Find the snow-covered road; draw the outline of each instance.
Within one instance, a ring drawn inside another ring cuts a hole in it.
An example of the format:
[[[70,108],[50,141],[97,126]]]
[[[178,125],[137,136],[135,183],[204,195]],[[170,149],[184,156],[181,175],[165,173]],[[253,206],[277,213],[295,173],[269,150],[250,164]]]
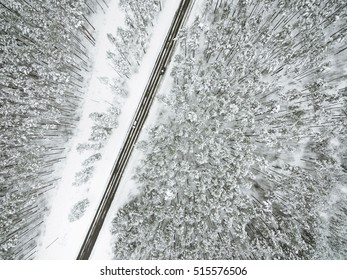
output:
[[[177,35],[181,27],[185,17],[189,12],[189,8],[192,1],[190,0],[183,0],[181,2],[170,28],[168,31],[162,47],[152,71],[145,89],[139,106],[138,107],[131,126],[128,131],[127,135],[115,164],[106,190],[96,214],[94,218],[77,259],[88,259],[92,251],[101,229],[106,215],[107,214],[122,178],[123,172],[126,167],[134,146],[148,115],[157,90],[163,76],[163,69],[169,62],[174,49],[176,40],[173,40]]]
[[[104,225],[101,230],[91,255],[90,259],[97,260],[105,260],[113,258],[112,247],[112,236],[111,232],[112,228],[112,222],[118,210],[128,202],[134,196],[138,193],[136,182],[132,179],[137,167],[143,156],[142,150],[134,149],[122,177],[122,181],[121,181],[110,209],[105,219]],[[163,109],[163,103],[156,98],[151,106],[151,109],[140,135],[138,141],[147,139],[148,128],[152,127],[154,123],[157,123],[160,113]],[[169,74],[172,69],[172,64],[169,64],[165,72],[166,73],[161,83],[157,96],[166,95],[172,86],[173,80]],[[169,25],[179,4],[179,0],[175,3],[166,3],[167,6],[172,5],[171,9],[165,9],[172,12],[169,14],[163,13],[159,19],[162,24],[165,22],[165,28],[169,29]],[[195,14],[201,9],[201,5],[199,5],[194,1],[193,7],[189,14],[186,24],[191,24]],[[162,29],[161,34],[156,33],[153,37],[152,45],[157,44],[164,41],[165,32]],[[173,56],[177,53],[177,49],[175,49]],[[157,52],[159,52],[159,48],[158,46]],[[153,63],[152,61],[151,67],[153,67]],[[147,71],[151,71],[150,67]]]

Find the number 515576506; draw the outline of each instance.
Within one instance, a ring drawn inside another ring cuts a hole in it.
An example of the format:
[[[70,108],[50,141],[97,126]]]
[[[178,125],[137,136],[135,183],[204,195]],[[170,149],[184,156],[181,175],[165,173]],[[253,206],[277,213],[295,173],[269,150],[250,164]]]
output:
[[[201,267],[194,267],[194,275],[247,275],[247,271],[246,267]]]

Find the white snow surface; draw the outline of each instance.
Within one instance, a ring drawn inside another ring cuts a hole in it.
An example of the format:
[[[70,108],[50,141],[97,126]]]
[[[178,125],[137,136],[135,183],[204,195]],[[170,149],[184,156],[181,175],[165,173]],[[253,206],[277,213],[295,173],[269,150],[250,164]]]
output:
[[[91,255],[90,259],[97,260],[108,260],[113,258],[112,247],[112,222],[118,210],[133,198],[139,191],[135,181],[132,178],[135,173],[135,170],[144,155],[142,151],[136,148],[135,146],[124,173],[116,194],[109,211],[106,216],[105,221]],[[161,113],[166,109],[164,104],[157,99],[158,96],[164,95],[169,92],[172,87],[173,80],[170,74],[173,66],[170,62],[165,72],[155,99],[152,105],[145,123],[137,141],[146,140],[148,136],[148,131],[152,126],[158,122],[162,115]],[[154,60],[150,63],[146,59],[152,56],[156,56],[159,52],[162,43],[168,30],[175,13],[179,5],[179,0],[174,1],[167,1],[162,13],[159,18],[160,26],[156,26],[156,30],[151,43],[151,55],[145,58],[144,65],[149,66],[148,72],[148,76],[154,64]],[[200,13],[197,11],[203,7],[198,2],[194,1],[192,9],[188,18],[186,24],[191,24],[195,17],[194,15]],[[178,52],[178,48],[176,47],[171,58],[172,60]]]
[[[80,186],[73,186],[75,175],[81,169],[82,163],[86,158],[86,154],[81,154],[76,151],[76,146],[87,141],[93,122],[89,117],[90,112],[105,112],[114,99],[109,87],[100,81],[100,77],[114,78],[117,73],[111,68],[106,56],[106,51],[112,48],[107,38],[108,33],[115,34],[117,27],[124,25],[124,16],[119,9],[117,1],[109,1],[109,8],[105,14],[99,13],[95,21],[99,31],[96,37],[96,47],[93,53],[95,60],[82,110],[82,116],[62,173],[62,178],[51,198],[49,203],[50,211],[45,223],[45,228],[42,234],[36,259],[75,259],[79,251],[106,187],[109,176],[130,125],[155,62],[180,1],[166,1],[154,27],[150,44],[146,54],[143,59],[138,73],[133,75],[128,83],[129,87],[129,96],[122,101],[121,108],[122,112],[118,119],[119,125],[113,132],[103,149],[99,151],[102,155],[102,159],[94,164],[95,170],[93,177],[85,184]],[[107,217],[105,224],[109,224],[117,209],[129,201],[131,195],[136,193],[136,187],[129,177],[129,168],[125,171],[127,176],[117,194],[110,213]],[[98,259],[112,259],[109,227],[104,227],[98,239],[97,248],[93,252],[92,257]],[[90,204],[82,218],[70,223],[68,217],[72,207],[78,202],[86,198],[89,199]]]
[[[73,139],[72,147],[67,156],[61,180],[56,188],[56,192],[52,194],[49,204],[50,211],[45,223],[45,229],[42,234],[41,243],[35,259],[75,259],[89,223],[92,217],[103,190],[114,159],[115,150],[112,142],[117,141],[117,137],[114,132],[109,141],[102,151],[103,159],[95,164],[95,173],[92,179],[86,184],[77,187],[72,185],[76,173],[81,170],[81,165],[86,156],[77,152],[76,147],[78,144],[83,143],[88,139],[93,121],[89,118],[89,114],[97,111],[100,112],[106,111],[109,105],[108,102],[113,102],[113,97],[110,91],[98,78],[112,72],[111,68],[106,58],[106,51],[110,48],[110,44],[107,38],[107,33],[115,33],[117,27],[123,23],[123,15],[118,9],[118,0],[110,2],[110,7],[104,15],[100,10],[94,18],[94,26],[99,26],[96,38],[96,47],[91,50],[91,55],[95,56],[95,61],[92,70],[82,110],[82,115],[75,135]],[[79,220],[72,223],[68,221],[68,216],[73,205],[84,198],[90,199],[90,204],[84,216]]]

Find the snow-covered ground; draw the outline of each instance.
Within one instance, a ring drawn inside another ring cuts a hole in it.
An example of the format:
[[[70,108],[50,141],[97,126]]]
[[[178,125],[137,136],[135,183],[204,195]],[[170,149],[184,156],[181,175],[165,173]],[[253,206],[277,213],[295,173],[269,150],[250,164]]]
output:
[[[79,186],[73,186],[75,175],[80,169],[85,156],[77,152],[76,146],[88,139],[93,122],[89,117],[89,113],[106,111],[113,99],[113,95],[109,87],[100,81],[100,77],[111,77],[116,74],[110,66],[106,56],[107,50],[111,48],[110,43],[107,38],[108,33],[115,33],[117,27],[123,25],[123,15],[118,9],[118,1],[111,1],[106,14],[100,14],[96,20],[101,27],[96,41],[95,60],[83,109],[83,114],[71,149],[66,160],[66,164],[62,174],[62,179],[57,187],[56,192],[52,194],[50,212],[46,222],[39,249],[36,259],[75,259],[103,194],[111,170],[124,139],[160,49],[180,1],[167,1],[154,27],[149,49],[143,59],[138,73],[133,75],[129,83],[129,97],[122,100],[121,108],[122,112],[118,119],[119,125],[114,131],[104,147],[100,152],[103,160],[96,162],[94,175],[86,184]],[[73,205],[85,198],[89,199],[89,205],[83,217],[71,223],[68,218]],[[136,186],[129,186],[129,180],[126,188],[122,188],[117,195],[117,201],[114,205],[118,207],[126,202],[130,194]],[[97,249],[94,257],[107,259],[111,256],[100,252]],[[100,244],[110,245],[108,238]],[[113,208],[110,215],[114,215]],[[99,238],[103,240],[103,235]]]
[[[128,202],[129,202],[132,197],[138,193],[136,182],[132,178],[135,173],[135,170],[143,155],[142,151],[136,148],[135,146],[124,173],[111,207],[105,219],[104,225],[100,232],[99,236],[92,252],[90,259],[99,260],[113,259],[112,246],[112,233],[111,235],[112,222],[118,210]],[[173,79],[170,75],[172,68],[172,64],[168,64],[168,66],[155,99],[152,105],[145,123],[139,137],[138,141],[147,139],[149,128],[153,127],[153,124],[157,123],[161,113],[165,108],[165,104],[159,101],[157,97],[162,96],[172,88]],[[177,7],[178,7],[179,1],[168,1],[166,9],[171,5],[173,6],[169,9],[170,13],[166,14],[164,11],[159,20],[161,24],[163,34],[154,34],[152,44],[159,44],[164,41],[165,32],[164,32],[164,24],[166,30],[168,29]],[[193,5],[190,15],[187,20],[186,24],[191,24],[201,6],[196,1]],[[177,52],[177,48],[172,55],[172,60]]]

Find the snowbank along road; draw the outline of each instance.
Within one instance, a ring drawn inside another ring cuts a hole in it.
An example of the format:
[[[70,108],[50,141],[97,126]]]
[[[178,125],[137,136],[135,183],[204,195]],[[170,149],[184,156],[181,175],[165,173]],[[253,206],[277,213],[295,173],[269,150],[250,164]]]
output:
[[[116,160],[115,164],[112,169],[110,177],[104,194],[87,234],[77,258],[79,260],[84,260],[88,259],[92,251],[97,238],[104,222],[107,213],[110,207],[119,185],[122,176],[129,159],[134,146],[138,138],[148,114],[156,92],[171,56],[176,43],[175,39],[192,6],[192,0],[182,0],[176,13],[155,64],[148,82],[136,111],[131,125],[127,133],[125,140]]]

